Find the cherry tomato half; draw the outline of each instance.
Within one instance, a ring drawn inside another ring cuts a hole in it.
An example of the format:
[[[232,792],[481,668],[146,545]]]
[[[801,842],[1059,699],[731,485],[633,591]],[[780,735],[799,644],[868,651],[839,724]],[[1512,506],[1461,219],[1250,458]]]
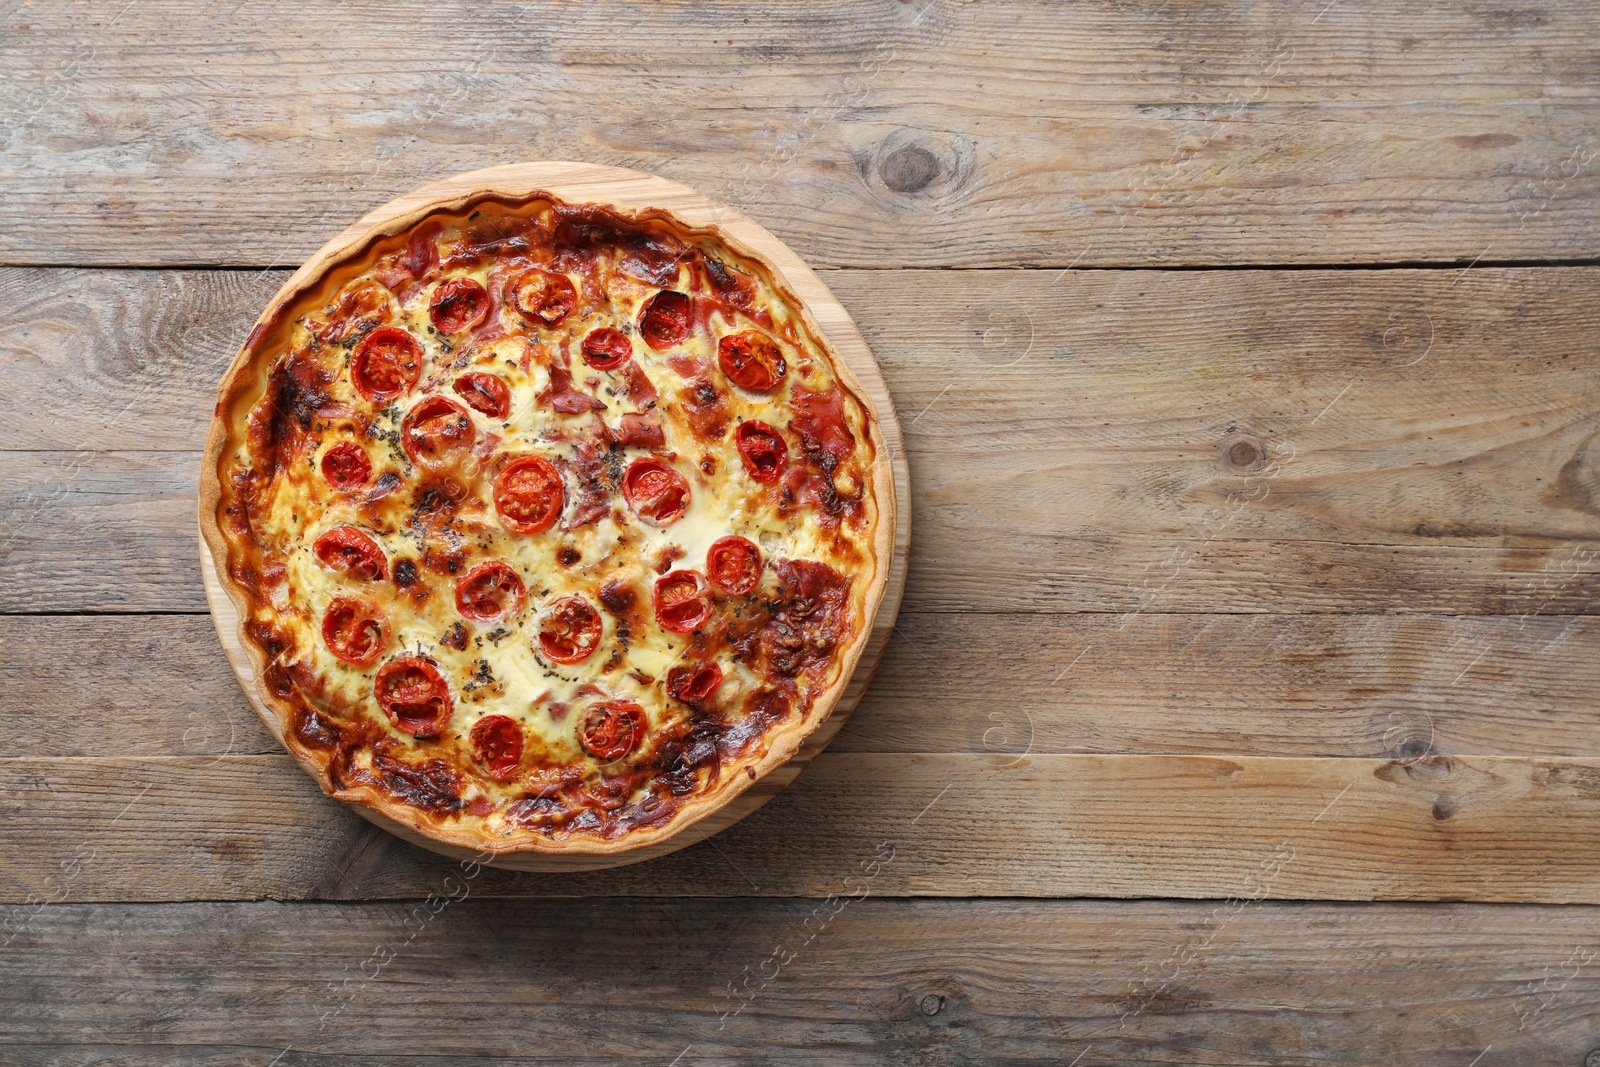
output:
[[[659,578],[654,585],[653,602],[657,621],[664,629],[678,633],[689,633],[701,626],[709,617],[711,609],[704,578],[697,572],[690,570],[674,570]]]
[[[765,483],[775,483],[782,475],[787,455],[787,446],[783,438],[775,428],[757,420],[747,420],[739,425],[735,433],[736,444],[748,474],[756,480]]]
[[[548,529],[560,516],[564,503],[564,484],[560,474],[551,462],[541,457],[525,456],[511,461],[495,479],[493,487],[494,505],[503,525],[511,532],[521,534],[536,534]]]
[[[455,392],[471,407],[490,418],[503,421],[509,417],[511,409],[511,396],[509,388],[502,379],[495,375],[483,372],[468,372],[457,377],[453,384]]]
[[[644,737],[646,724],[643,708],[637,703],[621,700],[601,702],[590,705],[578,722],[577,734],[580,745],[594,758],[605,761],[616,760],[632,752]]]
[[[659,350],[675,344],[686,338],[690,331],[692,320],[690,298],[685,294],[670,290],[659,291],[645,306],[639,321],[640,331],[646,342],[652,349]]]
[[[581,597],[575,595],[562,598],[550,604],[541,615],[538,639],[541,652],[548,660],[563,664],[574,664],[582,661],[592,654],[599,645],[602,633],[602,621],[597,611]]]
[[[653,457],[645,457],[634,461],[629,467],[624,477],[622,487],[624,498],[641,520],[658,527],[668,526],[683,516],[690,502],[690,487],[685,477],[666,462]]]
[[[374,683],[374,693],[379,706],[398,728],[421,740],[438,737],[453,712],[453,701],[448,687],[434,662],[426,657],[408,656],[391,660],[378,670]]]
[[[435,289],[429,308],[430,317],[435,329],[444,334],[451,335],[476,326],[486,317],[490,304],[488,295],[481,284],[470,278],[458,277],[444,281]]]
[[[666,683],[667,692],[673,698],[689,705],[699,705],[709,698],[721,684],[724,671],[715,663],[704,663],[697,666],[679,666],[671,668],[668,673]]]
[[[370,535],[352,526],[342,525],[330,529],[317,538],[313,545],[313,553],[325,568],[357,580],[378,581],[388,576],[387,559],[382,549]]]
[[[632,356],[632,344],[628,337],[619,330],[609,327],[600,327],[591,331],[582,341],[582,352],[585,362],[594,369],[607,371],[617,369]]]
[[[751,391],[764,392],[774,389],[783,379],[787,370],[786,362],[777,344],[763,333],[753,330],[721,337],[718,346],[718,362],[725,376],[736,385]]]
[[[350,491],[365,485],[372,473],[372,463],[364,448],[352,441],[344,441],[331,446],[323,455],[320,466],[324,478],[333,488],[343,491]]]
[[[375,402],[388,400],[408,392],[415,384],[421,373],[423,353],[420,343],[406,330],[398,327],[382,327],[369,332],[357,345],[351,360],[351,378],[356,389],[366,400]]]
[[[464,617],[479,622],[489,622],[512,618],[520,613],[525,603],[525,585],[513,567],[501,561],[487,561],[472,568],[457,581],[455,595],[458,612]]]
[[[335,596],[324,614],[321,628],[326,648],[337,658],[357,667],[369,667],[381,656],[388,642],[389,624],[381,610],[364,598],[349,596]]]
[[[706,564],[707,578],[718,588],[730,594],[744,594],[754,589],[761,577],[763,562],[759,548],[746,538],[730,534],[715,541],[708,550]]]
[[[512,719],[502,715],[489,715],[480,719],[470,730],[470,739],[477,759],[484,764],[491,778],[503,780],[514,775],[521,761],[524,743],[522,728]]]
[[[517,308],[526,317],[549,327],[557,325],[571,313],[577,302],[576,290],[566,275],[535,269],[524,273],[516,282],[514,298]]]
[[[450,399],[436,395],[427,397],[414,406],[404,418],[401,428],[401,441],[404,450],[414,463],[421,465],[437,464],[450,453],[469,449],[475,438],[475,429],[465,408]]]

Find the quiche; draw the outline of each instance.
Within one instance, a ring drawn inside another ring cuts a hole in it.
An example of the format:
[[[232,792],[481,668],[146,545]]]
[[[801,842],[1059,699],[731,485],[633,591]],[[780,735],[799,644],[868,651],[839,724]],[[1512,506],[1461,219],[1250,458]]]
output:
[[[885,442],[869,399],[773,266],[713,226],[696,227],[665,211],[486,191],[426,206],[304,267],[267,307],[222,381],[202,469],[201,526],[278,735],[324,790],[436,842],[484,853],[614,853],[665,840],[729,801],[784,762],[832,711],[864,647],[888,575],[895,502]]]

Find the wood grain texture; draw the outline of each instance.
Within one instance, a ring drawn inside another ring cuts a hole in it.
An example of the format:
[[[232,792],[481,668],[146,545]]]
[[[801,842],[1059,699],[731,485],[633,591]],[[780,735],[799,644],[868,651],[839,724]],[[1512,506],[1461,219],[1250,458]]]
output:
[[[825,274],[875,349],[908,428],[920,543],[901,624],[877,682],[822,764],[750,822],[658,864],[572,879],[464,871],[374,830],[317,793],[253,720],[200,616],[0,617],[0,1062],[32,1065],[513,1063],[836,1064],[1583,1064],[1600,1046],[1600,914],[1592,905],[1275,903],[1274,895],[1595,900],[1595,608],[1600,281],[1593,270],[1084,272],[875,268],[1465,262],[1597,256],[1596,3],[1215,3],[789,4],[492,6],[410,0],[383,9],[149,0],[125,7],[29,4],[4,14],[0,263],[291,265],[369,206],[446,172],[535,157],[582,158],[654,169],[748,210],[815,264],[866,268]],[[0,611],[200,611],[190,496],[216,379],[285,271],[0,269]],[[1207,893],[1222,900],[907,899],[903,894]],[[296,903],[61,903],[283,897]]]
[[[1403,261],[1594,256],[1597,197],[1592,41],[1600,6],[1547,0],[1504,11],[1461,0],[1410,11],[1374,0],[1249,6],[1189,1],[1155,5],[1099,0],[1064,11],[1047,3],[786,4],[493,6],[412,1],[357,15],[305,1],[220,9],[189,0],[160,0],[105,18],[97,9],[34,4],[9,16],[1,70],[16,90],[0,144],[0,180],[6,187],[0,258],[29,263],[290,265],[368,207],[444,173],[536,158],[578,158],[655,170],[750,211],[815,264],[860,266]]]
[[[1122,626],[1116,616],[1049,617],[916,613],[903,616],[865,698],[829,748],[845,753],[936,752],[1005,756],[1054,753],[1309,756],[1413,759],[1429,755],[1600,756],[1593,695],[1600,682],[1600,619],[1558,617],[1321,616],[1301,615],[1137,616]],[[257,755],[280,751],[245,701],[205,616],[0,617],[0,730],[7,758]]]
[[[1589,758],[1438,757],[1410,760],[1171,756],[877,754],[824,752],[783,796],[717,836],[651,863],[580,874],[529,874],[485,869],[480,884],[491,895],[574,896],[604,895],[820,896],[835,893],[876,849],[891,848],[897,860],[875,878],[874,893],[890,896],[1056,896],[1600,902],[1600,760]],[[453,863],[376,830],[362,837],[359,818],[321,795],[287,756],[0,760],[0,849],[13,876],[0,899],[127,900],[386,898],[422,896]]]
[[[920,534],[907,592],[907,611],[1083,612],[1390,611],[1548,615],[1595,612],[1600,600],[1600,475],[1591,441],[1600,430],[1600,271],[1585,268],[1484,270],[1121,272],[831,271],[826,280],[860,322],[903,413]],[[174,449],[197,447],[226,347],[249,327],[261,295],[234,272],[112,272],[105,275],[23,269],[0,274],[0,309],[12,314],[5,356],[27,389],[0,398],[0,444],[9,448]],[[1,483],[0,610],[202,610],[186,519],[197,457],[127,452],[10,454]],[[138,418],[117,420],[141,366],[150,370]],[[220,324],[188,345],[179,324],[213,307]],[[92,539],[106,573],[87,581],[79,562]],[[181,310],[166,325],[153,321],[165,285]],[[74,509],[82,503],[114,539],[91,538]],[[141,343],[120,348],[106,323],[126,321]]]
[[[1229,425],[1296,453],[1294,474],[1309,455],[1334,448],[1354,458],[1404,451],[1458,458],[1491,433],[1522,448],[1588,413],[1578,406],[1600,383],[1600,268],[1474,268],[1467,270],[972,271],[836,270],[821,274],[867,339],[897,401],[913,454],[980,453],[992,448],[1124,452],[1148,447],[1155,456],[1193,451],[1210,459]],[[287,272],[0,268],[0,356],[12,388],[0,395],[0,449],[198,450],[203,444],[218,379]]]
[[[48,756],[203,756],[273,754],[283,751],[247,703],[221,649],[209,617],[198,615],[68,616],[0,617],[0,735],[6,738],[5,758]]]
[[[325,1064],[615,1063],[870,1065],[1077,1063],[1079,1067],[1140,1063],[1261,1065],[1400,1064],[1423,1067],[1578,1065],[1600,1041],[1595,908],[1071,901],[886,901],[867,898],[832,901],[591,900],[541,907],[472,898],[475,883],[439,881],[435,902],[312,906],[276,904],[82,905],[6,910],[13,935],[0,976],[0,1041],[16,1064],[222,1064],[291,1067]]]
[[[194,529],[200,453],[146,452],[84,452],[17,452],[5,454],[0,484],[0,582],[16,579],[9,592],[0,591],[0,612],[53,612],[204,611],[205,607]]]
[[[0,449],[198,449],[203,446],[219,380],[262,309],[288,276],[286,271],[121,271],[0,269],[0,360],[8,386],[1,401]]]

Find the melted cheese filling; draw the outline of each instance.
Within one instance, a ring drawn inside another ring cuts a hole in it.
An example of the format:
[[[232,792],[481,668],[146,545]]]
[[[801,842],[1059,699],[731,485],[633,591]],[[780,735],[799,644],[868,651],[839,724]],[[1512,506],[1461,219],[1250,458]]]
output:
[[[588,702],[613,698],[638,702],[654,735],[693,713],[665,692],[667,671],[685,660],[692,638],[658,626],[650,599],[660,563],[705,572],[707,551],[716,539],[735,533],[759,545],[766,567],[752,602],[777,595],[774,559],[819,560],[849,575],[869,556],[876,510],[867,492],[864,522],[826,528],[813,508],[782,502],[783,489],[748,477],[732,433],[742,419],[760,419],[784,432],[789,468],[803,462],[791,402],[796,384],[818,393],[837,386],[826,356],[794,314],[758,277],[750,307],[767,311],[770,327],[724,305],[683,342],[657,353],[635,327],[646,303],[663,289],[692,292],[691,265],[681,262],[675,284],[649,285],[619,271],[614,257],[603,257],[595,272],[602,301],[579,272],[567,275],[580,294],[577,309],[553,329],[524,318],[513,305],[496,309],[507,335],[476,345],[466,333],[444,338],[432,327],[428,308],[436,286],[447,277],[471,277],[488,288],[504,283],[493,260],[468,269],[436,270],[427,283],[382,290],[373,319],[404,327],[422,344],[425,360],[418,384],[391,403],[369,403],[351,384],[349,343],[317,343],[312,331],[327,321],[326,308],[301,316],[290,337],[292,358],[318,362],[331,376],[312,428],[316,449],[276,476],[265,500],[252,511],[252,531],[265,559],[284,564],[285,578],[272,588],[272,614],[296,646],[280,659],[305,663],[327,688],[313,703],[363,715],[416,757],[443,755],[469,781],[463,799],[487,798],[499,806],[484,818],[488,831],[511,833],[502,802],[526,793],[528,774],[496,782],[476,764],[468,735],[483,715],[507,715],[523,728],[523,768],[582,767],[592,776],[603,770],[577,742],[577,725]],[[639,520],[618,490],[599,520],[572,527],[580,501],[573,462],[586,444],[606,459],[598,423],[616,428],[623,415],[641,410],[623,371],[595,371],[582,360],[581,339],[600,325],[622,330],[632,342],[632,358],[657,392],[664,447],[621,449],[621,468],[646,454],[664,457],[691,485],[686,514],[662,529]],[[448,524],[417,519],[427,480],[403,451],[398,432],[406,412],[431,394],[450,397],[470,414],[475,448],[444,483],[459,505]],[[392,724],[373,699],[374,676],[383,663],[401,654],[422,655],[438,664],[455,706],[441,737],[419,741]],[[503,456],[543,455],[563,471],[567,497],[561,518],[544,533],[522,536],[503,528],[492,501],[491,473]],[[377,604],[391,626],[387,647],[373,667],[353,667],[328,651],[319,626],[333,597],[354,594]],[[487,624],[463,618],[455,608],[455,579],[488,559],[509,563],[527,586],[526,605],[515,616]],[[559,598],[580,595],[604,622],[599,648],[578,665],[550,663],[540,653],[537,638],[542,609]],[[755,329],[778,339],[789,373],[771,394],[750,393],[730,383],[717,366],[718,337]],[[322,533],[341,525],[357,526],[378,542],[387,556],[388,580],[365,583],[320,564],[311,547]],[[725,433],[709,441],[696,434],[680,400],[692,381],[680,371],[687,359],[714,385],[728,416]],[[863,410],[842,388],[844,420],[856,446],[834,474],[835,486],[866,493],[871,456]],[[346,440],[358,443],[372,460],[372,476],[354,493],[329,487],[319,466],[327,449]],[[510,416],[499,421],[471,408],[452,388],[455,377],[470,370],[495,374],[510,388]],[[600,400],[605,410],[570,416],[551,409],[549,369],[563,347],[569,352],[573,388]],[[725,676],[711,702],[734,713],[763,682],[726,647],[714,656]],[[622,621],[599,602],[598,589],[611,580],[627,583],[637,597],[626,644],[618,637]],[[416,583],[400,589],[393,578],[403,559],[417,565]],[[376,283],[371,270],[343,286],[340,295]],[[852,611],[864,593],[859,579],[850,590]],[[444,231],[446,257],[458,234]],[[464,625],[465,649],[451,646]],[[578,556],[564,566],[557,558],[564,551]],[[393,491],[371,499],[391,479]],[[435,569],[454,559],[454,573]]]

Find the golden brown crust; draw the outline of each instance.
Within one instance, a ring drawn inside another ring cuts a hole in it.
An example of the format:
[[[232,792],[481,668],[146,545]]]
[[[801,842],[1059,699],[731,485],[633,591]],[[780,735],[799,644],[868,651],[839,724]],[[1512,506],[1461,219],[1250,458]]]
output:
[[[896,503],[891,459],[870,397],[776,264],[713,222],[696,226],[661,208],[634,209],[610,203],[624,217],[670,225],[688,239],[715,241],[737,256],[762,265],[781,298],[798,311],[805,328],[827,353],[834,375],[866,416],[863,429],[873,450],[867,481],[877,508],[868,559],[855,575],[863,588],[847,645],[835,655],[825,688],[815,694],[806,713],[779,724],[766,734],[766,751],[747,773],[724,774],[710,789],[694,795],[663,825],[638,827],[611,841],[585,835],[552,838],[530,833],[509,840],[489,837],[477,821],[442,820],[370,788],[338,787],[329,772],[326,753],[302,745],[293,728],[294,707],[271,692],[263,681],[270,663],[264,650],[241,630],[233,637],[249,658],[255,680],[251,697],[272,714],[268,725],[326,792],[364,807],[369,819],[427,841],[481,854],[543,853],[552,856],[616,856],[657,846],[725,806],[786,763],[832,712],[869,640],[873,622],[885,592],[893,549]],[[308,299],[327,294],[365,265],[378,242],[407,232],[428,216],[440,213],[461,214],[486,201],[515,206],[539,199],[560,203],[564,198],[538,190],[481,186],[471,191],[408,204],[401,211],[333,240],[296,272],[268,305],[222,381],[203,462],[200,492],[200,529],[223,588],[243,621],[250,614],[251,598],[229,575],[238,547],[235,534],[222,522],[228,494],[219,474],[230,451],[237,443],[237,413],[245,398],[259,394],[269,369],[259,354],[281,344],[298,308]]]

